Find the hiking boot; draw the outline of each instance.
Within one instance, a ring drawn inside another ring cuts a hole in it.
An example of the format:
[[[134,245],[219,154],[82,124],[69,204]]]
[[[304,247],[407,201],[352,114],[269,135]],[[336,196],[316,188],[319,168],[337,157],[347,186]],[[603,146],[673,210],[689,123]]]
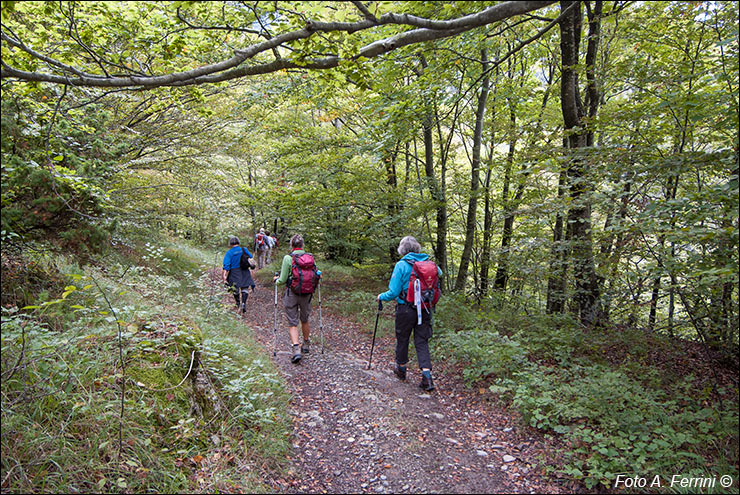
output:
[[[295,364],[299,363],[302,358],[302,355],[299,349],[299,345],[294,343],[293,348],[293,355],[291,359],[291,363]]]
[[[244,313],[246,312],[246,304],[244,303],[242,303],[240,307],[241,312]]]
[[[426,371],[427,372],[422,372],[422,376],[420,384],[420,386],[423,390],[427,391],[431,391],[435,389],[433,382],[430,372]]]
[[[309,340],[305,340],[302,345],[301,348],[301,352],[304,354],[308,354],[310,351],[310,342]]]
[[[402,366],[398,364],[396,364],[394,370],[394,374],[400,379],[398,380],[404,381],[406,380],[407,370],[406,366]]]

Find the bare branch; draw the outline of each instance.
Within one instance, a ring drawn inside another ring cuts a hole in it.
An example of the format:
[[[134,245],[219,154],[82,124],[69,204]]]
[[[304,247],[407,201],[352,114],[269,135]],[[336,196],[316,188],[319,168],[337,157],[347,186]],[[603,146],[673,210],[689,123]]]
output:
[[[372,22],[377,23],[378,21],[376,17],[369,11],[365,5],[361,2],[357,0],[353,0],[352,3],[363,15],[366,19]]]

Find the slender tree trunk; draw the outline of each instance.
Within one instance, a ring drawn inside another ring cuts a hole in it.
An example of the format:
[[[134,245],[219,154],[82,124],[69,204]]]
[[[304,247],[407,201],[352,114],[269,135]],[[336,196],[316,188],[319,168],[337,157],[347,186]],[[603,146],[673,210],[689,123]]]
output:
[[[490,186],[492,170],[493,154],[495,143],[495,134],[492,129],[491,135],[490,150],[485,178],[484,189],[484,225],[483,240],[480,271],[480,287],[479,298],[486,297],[488,290],[490,260],[492,229],[493,218],[490,202]]]
[[[481,53],[483,63],[481,68],[486,74],[483,79],[477,106],[473,141],[470,198],[468,204],[465,241],[459,270],[454,290],[460,291],[464,290],[474,239],[477,214],[478,194],[480,186],[480,161],[483,123],[489,89],[489,83],[487,53],[485,49]]]
[[[657,308],[659,297],[660,290],[661,286],[661,277],[659,276],[654,279],[650,303],[650,307],[648,319],[648,329],[654,332],[657,315]]]
[[[605,257],[606,268],[610,271],[608,293],[610,293],[614,283],[617,278],[624,241],[624,235],[622,231],[622,227],[627,215],[627,210],[630,199],[631,190],[634,173],[630,171],[625,177],[618,211],[613,215],[615,227],[617,231],[616,235],[609,234],[607,249],[602,249],[602,253]],[[604,311],[608,319],[610,311],[610,302],[605,302],[604,307]]]
[[[430,194],[436,206],[437,237],[434,249],[435,261],[439,265],[443,272],[441,283],[444,287],[445,280],[448,276],[447,269],[446,251],[447,217],[446,204],[444,186],[444,167],[443,165],[441,184],[437,181],[434,170],[434,149],[433,136],[435,116],[430,102],[426,102],[428,109],[425,118],[422,124],[425,155],[425,172],[429,186]],[[427,61],[423,55],[419,55],[422,71],[428,67]]]
[[[494,155],[494,151],[496,143],[495,128],[496,102],[496,93],[497,83],[494,83],[492,90],[491,119],[492,120],[489,147],[489,152],[486,165],[486,170],[484,186],[484,227],[480,268],[480,287],[478,295],[478,300],[488,295],[489,277],[491,254],[493,215],[491,203],[491,179]],[[497,65],[495,72],[495,81],[499,81],[499,69]]]
[[[433,131],[433,116],[429,113],[423,123],[423,135],[425,155],[425,172],[431,197],[435,203],[437,212],[437,240],[434,249],[435,258],[440,266],[444,266],[445,240],[446,223],[444,221],[446,218],[446,213],[442,212],[440,202],[442,201],[440,189],[434,171],[434,154]],[[444,232],[440,232],[440,227],[441,223],[445,228]]]
[[[424,201],[424,196],[422,183],[421,179],[421,175],[419,171],[419,162],[416,137],[415,135],[413,139],[414,149],[414,161],[417,180],[419,191],[419,197],[422,202]],[[429,240],[432,242],[433,237],[427,212],[425,209],[424,214],[424,222]]]
[[[516,115],[514,107],[514,103],[510,101],[510,130],[509,143],[504,175],[504,181],[502,191],[502,204],[505,215],[502,234],[501,247],[498,259],[498,266],[494,281],[494,290],[503,293],[506,288],[506,284],[508,277],[508,252],[513,229],[513,224],[512,203],[509,192],[517,138],[516,127]]]
[[[491,231],[492,223],[492,211],[490,205],[490,185],[491,171],[490,167],[486,172],[484,190],[484,227],[481,254],[480,272],[479,276],[480,280],[479,295],[479,299],[486,296],[488,291],[490,263]]]
[[[671,284],[669,288],[669,304],[668,325],[669,335],[674,336],[675,295],[677,283],[675,270],[673,267],[673,263],[671,263],[670,271],[669,275],[670,275]],[[669,194],[670,200],[675,200],[677,193],[680,175],[677,172]],[[675,249],[675,243],[671,240],[671,260],[675,259],[676,250]],[[674,228],[676,219],[674,215],[671,221],[671,230]],[[683,143],[681,146],[681,152],[683,152]]]
[[[660,295],[661,285],[661,275],[657,275],[653,283],[648,320],[648,329],[653,332],[657,318],[657,308]],[[670,278],[672,283],[669,287],[669,300],[668,331],[670,336],[674,337],[674,328],[673,324],[674,320],[675,304],[675,277],[671,269]],[[670,201],[675,198],[679,181],[679,174],[674,177],[669,177],[667,186],[665,190],[665,198]],[[658,236],[658,242],[660,249],[657,261],[659,268],[664,268],[665,262],[663,251],[665,247],[665,235]],[[672,257],[675,252],[675,248],[671,245]],[[674,224],[673,218],[670,225]]]
[[[546,310],[548,314],[561,313],[565,311],[565,297],[567,266],[567,244],[563,239],[563,215],[559,211],[556,215],[550,261],[547,294]],[[558,203],[560,205],[565,194],[567,175],[566,170],[562,169],[560,174],[558,188]]]
[[[446,140],[443,137],[441,120],[436,105],[434,114],[438,136],[440,151],[440,179],[439,183],[440,197],[440,205],[438,209],[438,235],[441,235],[440,246],[443,249],[441,253],[441,258],[444,262],[438,262],[439,266],[444,266],[443,270],[449,272],[447,276],[443,275],[441,282],[442,286],[449,290],[451,289],[450,284],[453,278],[453,271],[454,269],[447,253],[451,252],[451,248],[447,248],[448,237],[448,221],[446,195],[446,178],[447,162],[451,145],[455,132],[456,121],[459,116],[459,111],[456,107],[452,122],[449,125],[449,133]],[[460,80],[462,84],[463,79],[461,76]]]
[[[399,258],[397,251],[397,244],[396,239],[398,231],[398,215],[402,208],[400,197],[398,190],[398,182],[396,166],[396,159],[398,155],[400,143],[398,141],[393,150],[387,150],[384,160],[386,172],[386,182],[391,192],[388,204],[388,211],[391,218],[391,230],[387,237],[391,240],[388,246],[389,258],[392,263],[395,263]]]

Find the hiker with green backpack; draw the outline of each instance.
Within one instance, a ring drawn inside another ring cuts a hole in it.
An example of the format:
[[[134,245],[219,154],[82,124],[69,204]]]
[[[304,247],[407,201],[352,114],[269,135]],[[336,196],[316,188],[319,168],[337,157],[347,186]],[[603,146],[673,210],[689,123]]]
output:
[[[255,285],[251,275],[250,268],[254,268],[254,261],[252,255],[249,250],[240,246],[240,241],[238,237],[232,236],[229,240],[230,249],[225,254],[223,262],[223,282],[233,294],[237,306],[243,314],[246,310],[246,303],[248,296],[248,288],[251,287],[254,291]]]
[[[421,252],[421,247],[414,237],[406,236],[399,242],[398,253],[402,258],[395,265],[389,284],[389,290],[377,296],[377,302],[397,300],[395,321],[396,343],[394,372],[400,380],[405,381],[407,373],[408,349],[412,331],[419,367],[422,373],[420,386],[424,391],[434,390],[434,386],[431,371],[432,366],[428,342],[432,335],[432,312],[440,294],[439,281],[442,271],[427,255]]]
[[[291,362],[297,364],[310,350],[310,328],[309,319],[313,294],[318,285],[321,272],[317,269],[313,255],[304,251],[304,239],[299,233],[291,237],[291,253],[284,256],[279,276],[275,276],[273,281],[277,284],[286,286],[282,299],[289,325],[289,333],[292,345],[292,353]],[[298,325],[300,321],[303,338],[302,346],[299,340]]]

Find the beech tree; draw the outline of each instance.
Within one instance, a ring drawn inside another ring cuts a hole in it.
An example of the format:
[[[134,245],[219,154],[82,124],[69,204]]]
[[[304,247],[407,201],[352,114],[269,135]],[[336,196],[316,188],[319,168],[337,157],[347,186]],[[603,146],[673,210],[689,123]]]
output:
[[[215,4],[178,1],[164,4],[139,3],[133,10],[129,5],[95,3],[89,6],[72,2],[26,6],[19,2],[4,2],[3,7],[2,44],[3,54],[1,77],[65,85],[113,88],[147,88],[215,83],[290,69],[330,69],[362,62],[409,45],[455,36],[466,31],[538,10],[554,2],[550,1],[505,2],[479,11],[449,19],[424,18],[407,13],[379,12],[378,3],[370,10],[361,1],[320,3],[268,2]],[[213,49],[196,45],[196,56],[187,61],[197,68],[176,71],[167,61],[187,53],[195,42],[212,46],[217,39],[221,42]],[[24,13],[48,14],[42,32],[19,32],[25,22],[39,22],[35,19],[24,19]],[[140,29],[136,24],[149,16],[156,16],[162,28],[157,31]],[[362,39],[355,34],[370,30],[373,34]],[[215,62],[203,64],[203,59],[221,58]],[[334,13],[334,19],[324,19],[327,13]]]

